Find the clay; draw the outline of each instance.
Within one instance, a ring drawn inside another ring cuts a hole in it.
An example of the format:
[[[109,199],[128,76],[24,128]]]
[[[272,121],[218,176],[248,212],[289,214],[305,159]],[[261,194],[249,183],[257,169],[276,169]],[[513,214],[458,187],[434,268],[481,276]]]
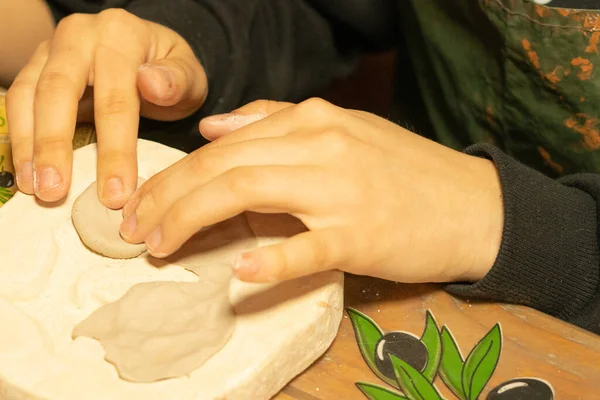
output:
[[[113,210],[102,205],[98,198],[97,191],[97,183],[93,182],[74,202],[72,210],[72,218],[73,224],[83,243],[92,250],[102,255],[115,259],[127,259],[136,257],[145,252],[146,248],[145,244],[130,244],[123,240],[119,232],[120,225],[123,220],[122,210]],[[138,187],[146,180],[142,178],[138,178]]]
[[[134,286],[117,302],[107,304],[98,310],[74,329],[73,337],[88,336],[100,341],[106,352],[105,359],[115,365],[121,378],[135,382],[150,382],[187,375],[199,367],[224,346],[232,334],[235,324],[234,313],[228,298],[228,278],[223,282],[213,282],[204,281],[192,283],[164,282],[141,283]],[[229,265],[221,265],[216,268],[223,272],[224,278],[231,269]]]
[[[169,261],[193,272],[198,276],[198,282],[149,282],[135,285],[118,301],[104,305],[74,329],[72,337],[86,336],[99,340],[106,352],[105,359],[115,365],[121,378],[135,382],[150,382],[187,375],[199,367],[225,345],[234,330],[235,318],[229,295],[233,257],[240,252],[257,246],[257,242],[244,216],[239,216],[201,231],[191,239],[176,253],[170,257]]]

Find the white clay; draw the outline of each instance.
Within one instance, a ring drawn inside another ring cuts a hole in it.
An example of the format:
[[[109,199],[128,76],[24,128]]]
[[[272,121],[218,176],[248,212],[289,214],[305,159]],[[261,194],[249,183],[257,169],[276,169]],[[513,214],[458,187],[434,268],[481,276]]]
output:
[[[111,258],[120,259],[135,258],[147,250],[145,244],[131,244],[123,240],[120,235],[119,230],[122,220],[123,222],[122,210],[115,210],[105,207],[100,201],[97,194],[97,183],[93,182],[74,202],[72,210],[72,220],[75,228],[84,244],[94,251]],[[142,178],[138,178],[138,187],[146,180]]]
[[[148,282],[136,284],[119,300],[104,305],[74,329],[73,337],[86,336],[99,340],[105,349],[107,360],[115,365],[121,378],[136,382],[150,382],[187,375],[195,370],[224,346],[234,330],[235,318],[229,298],[229,287],[232,276],[231,261],[237,253],[255,247],[257,242],[245,217],[238,216],[200,232],[187,242],[179,251],[169,258],[170,262],[194,272],[198,277],[198,282]]]
[[[156,400],[167,399],[190,400],[254,400],[269,399],[325,352],[335,337],[342,316],[343,296],[343,273],[332,271],[277,284],[250,284],[231,279],[229,286],[229,302],[214,302],[223,307],[218,315],[227,314],[231,303],[236,316],[234,329],[225,345],[186,376],[152,382],[131,382],[119,376],[118,360],[107,361],[110,355],[98,340],[84,336],[73,339],[74,327],[83,327],[108,304],[126,300],[129,290],[139,284],[169,282],[181,289],[181,283],[215,282],[219,274],[218,266],[231,265],[232,256],[250,247],[273,244],[303,228],[295,220],[279,215],[243,214],[224,231],[209,229],[202,233],[215,246],[201,249],[202,255],[180,254],[167,260],[156,260],[146,254],[130,259],[110,259],[90,251],[79,239],[71,220],[72,203],[96,178],[96,145],[90,145],[76,151],[74,155],[72,187],[65,201],[54,207],[39,204],[32,196],[18,194],[0,209],[0,226],[11,226],[11,232],[0,244],[2,260],[0,264],[0,400]],[[184,157],[182,152],[140,139],[138,143],[139,175],[149,177]],[[155,316],[164,316],[176,301],[161,302],[162,295],[154,291]],[[148,377],[164,376],[163,364],[148,361]],[[112,321],[112,329],[123,321],[140,322],[135,318]],[[176,374],[191,367],[184,362]],[[187,314],[190,327],[198,322]],[[167,325],[175,326],[182,321],[174,320]]]

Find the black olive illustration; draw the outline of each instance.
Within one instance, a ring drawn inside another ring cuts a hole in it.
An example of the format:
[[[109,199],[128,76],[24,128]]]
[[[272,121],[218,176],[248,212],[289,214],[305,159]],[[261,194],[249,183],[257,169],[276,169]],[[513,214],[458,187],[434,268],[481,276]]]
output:
[[[14,177],[11,173],[6,171],[2,171],[1,173],[0,171],[0,187],[9,188],[13,186],[14,184]]]
[[[9,172],[4,170],[4,156],[3,154],[0,158],[0,187],[9,188],[13,186],[14,184],[14,175]]]
[[[553,391],[549,385],[541,380],[529,378],[520,378],[510,380],[499,385],[490,392],[485,400],[553,400],[554,396]]]
[[[375,347],[375,361],[377,369],[385,376],[395,380],[396,378],[389,355],[391,354],[407,363],[417,370],[422,372],[425,368],[428,361],[428,354],[426,346],[417,338],[405,332],[391,332],[382,336],[377,343]]]

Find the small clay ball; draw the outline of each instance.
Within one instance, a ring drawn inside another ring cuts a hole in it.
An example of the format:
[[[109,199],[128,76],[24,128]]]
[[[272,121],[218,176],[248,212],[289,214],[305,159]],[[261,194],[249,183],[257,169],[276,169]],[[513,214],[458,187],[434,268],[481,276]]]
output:
[[[125,259],[134,258],[145,252],[146,248],[145,244],[130,244],[123,240],[119,232],[120,225],[123,220],[122,214],[122,210],[113,210],[106,207],[100,202],[97,193],[97,183],[93,182],[75,201],[72,210],[72,220],[75,228],[83,243],[93,251],[110,258],[117,259]],[[138,178],[138,186],[142,184],[145,180],[142,178]]]

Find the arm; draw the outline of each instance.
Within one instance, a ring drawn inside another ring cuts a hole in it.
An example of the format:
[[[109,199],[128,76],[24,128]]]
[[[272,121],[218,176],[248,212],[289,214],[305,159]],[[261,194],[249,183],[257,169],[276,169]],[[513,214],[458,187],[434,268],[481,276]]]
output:
[[[598,203],[600,199],[600,176],[588,174],[574,175],[555,181],[521,164],[489,145],[477,145],[468,149],[467,153],[493,160],[498,170],[502,187],[504,207],[504,230],[500,251],[492,268],[483,279],[473,284],[452,284],[447,286],[447,290],[454,294],[470,298],[521,304],[537,309],[596,333],[600,333],[600,267]]]

